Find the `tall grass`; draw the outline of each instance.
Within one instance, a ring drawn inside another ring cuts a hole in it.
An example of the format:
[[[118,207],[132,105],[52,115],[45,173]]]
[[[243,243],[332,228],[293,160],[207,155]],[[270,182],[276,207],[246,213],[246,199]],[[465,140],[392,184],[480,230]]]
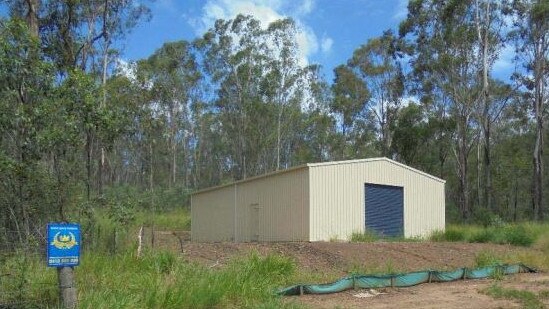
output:
[[[87,251],[82,257],[82,264],[75,269],[79,294],[79,308],[262,308],[293,308],[298,305],[282,301],[280,297],[274,294],[275,290],[295,280],[295,264],[293,260],[279,255],[259,256],[256,252],[241,258],[237,258],[220,268],[212,268],[187,262],[171,252],[149,252],[139,259],[127,252],[109,256]],[[34,258],[27,266],[33,275],[26,277],[26,284],[37,287],[26,292],[25,297],[28,307],[54,308],[58,305],[55,269],[46,269],[43,261]],[[0,281],[0,291],[9,292],[15,297],[19,297],[18,292],[19,286],[17,282]],[[5,271],[4,267],[12,267],[18,260],[11,260],[8,264],[0,266],[0,271]]]
[[[539,239],[546,237],[549,239],[549,224],[529,223],[522,223],[518,224],[506,224],[495,226],[484,227],[473,225],[451,225],[444,231],[437,231],[431,234],[430,241],[449,241],[453,242],[458,241],[477,243],[509,244],[519,246],[530,247]],[[542,236],[546,234],[548,236]]]
[[[135,225],[146,225],[150,226],[154,224],[157,229],[168,230],[184,230],[189,231],[191,227],[190,211],[185,208],[179,208],[171,210],[162,212],[144,211],[140,211],[136,213]]]

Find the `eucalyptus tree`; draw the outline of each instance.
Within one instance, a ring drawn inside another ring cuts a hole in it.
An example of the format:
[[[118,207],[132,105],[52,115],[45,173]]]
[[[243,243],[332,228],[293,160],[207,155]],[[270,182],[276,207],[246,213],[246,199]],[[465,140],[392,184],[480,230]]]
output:
[[[332,86],[333,98],[330,108],[332,112],[339,116],[340,131],[342,136],[341,146],[339,144],[338,159],[351,159],[356,158],[358,154],[353,151],[361,140],[360,136],[369,132],[360,132],[360,128],[366,128],[370,127],[372,113],[367,104],[370,98],[370,92],[359,76],[350,68],[344,65],[340,65],[334,69],[335,78]]]
[[[476,28],[478,46],[476,49],[480,60],[481,72],[481,76],[478,83],[482,85],[481,95],[479,99],[478,111],[476,112],[479,125],[482,133],[479,144],[482,144],[482,158],[483,172],[480,172],[480,158],[478,161],[479,167],[478,184],[479,190],[478,195],[479,205],[484,204],[487,209],[494,210],[494,206],[492,203],[492,183],[491,144],[492,124],[500,115],[501,106],[495,93],[500,85],[492,81],[492,71],[495,61],[499,58],[505,43],[505,30],[506,26],[504,14],[507,10],[507,4],[505,1],[483,0],[476,0],[470,4],[474,14],[473,21]],[[482,174],[482,190],[481,187],[480,174]]]
[[[458,204],[462,218],[466,219],[470,217],[472,209],[469,182],[469,155],[478,135],[477,127],[474,122],[479,100],[482,94],[482,89],[478,83],[479,70],[482,66],[477,52],[479,48],[478,35],[474,22],[474,11],[468,1],[452,1],[448,2],[436,0],[410,2],[408,7],[409,11],[408,17],[400,26],[400,36],[407,36],[414,50],[411,61],[414,73],[424,79],[421,86],[425,87],[422,92],[429,97],[431,93],[437,93],[448,99],[450,115],[455,119],[456,129],[456,138],[453,150],[456,158],[458,181]]]
[[[396,117],[398,110],[402,103],[402,98],[405,93],[404,82],[404,75],[402,71],[400,59],[401,55],[399,38],[394,36],[391,30],[383,32],[382,36],[371,39],[364,45],[355,50],[351,59],[349,60],[348,65],[352,70],[356,72],[370,93],[368,100],[367,105],[377,120],[377,125],[379,132],[380,147],[382,155],[391,157],[391,144],[392,140],[390,128]]]
[[[139,22],[150,15],[148,8],[144,5],[135,1],[116,0],[63,1],[57,0],[6,0],[5,3],[12,18],[25,20],[32,32],[39,40],[44,59],[55,65],[59,81],[63,80],[76,68],[94,76],[105,88],[108,72],[108,67],[116,54],[116,50],[112,48],[121,39]],[[98,188],[100,192],[103,185],[103,171],[105,167],[105,146],[101,136],[108,134],[98,127],[87,130],[86,142],[84,148],[86,160],[87,182],[91,184],[93,172],[93,161],[95,154],[95,147],[99,150],[97,174]],[[102,100],[96,100],[100,108],[106,108],[106,92],[103,91]]]
[[[299,58],[297,40],[297,29],[295,23],[292,19],[282,19],[269,24],[264,34],[267,47],[268,56],[266,70],[261,87],[265,100],[270,102],[276,106],[276,157],[275,170],[281,169],[281,163],[286,163],[284,167],[288,167],[287,163],[291,155],[287,153],[284,157],[282,153],[284,147],[287,151],[292,139],[292,135],[298,127],[293,125],[300,122],[300,110],[305,95],[311,95],[305,92],[310,85],[307,77],[313,76],[308,71],[314,69],[299,63]]]
[[[53,76],[52,67],[41,59],[41,52],[39,42],[29,30],[26,24],[20,20],[12,19],[8,20],[0,19],[0,95],[2,99],[0,103],[0,230],[0,242],[4,238],[24,242],[37,232],[36,225],[43,217],[51,215],[48,191],[52,184],[45,175],[47,171],[41,163],[43,153],[39,144],[41,133],[46,123],[41,107],[45,100],[52,100]],[[15,234],[3,234],[15,230]]]
[[[549,66],[548,62],[549,54],[549,2],[544,0],[517,0],[512,2],[512,11],[514,23],[514,30],[511,35],[515,39],[516,45],[517,57],[524,66],[524,70],[516,74],[515,78],[524,88],[532,103],[532,108],[536,126],[536,136],[533,153],[533,191],[534,219],[544,219],[546,205],[545,205],[543,189],[544,183],[544,137],[545,133],[544,126],[545,119],[544,114],[547,107],[547,101],[549,97]]]
[[[198,65],[192,50],[191,44],[185,41],[178,42],[166,43],[145,61],[140,64],[140,68],[147,71],[147,76],[151,94],[149,104],[153,105],[153,110],[156,110],[156,116],[161,117],[166,124],[167,143],[170,153],[170,168],[169,187],[173,186],[178,180],[177,166],[183,165],[182,175],[186,186],[188,183],[189,173],[191,114],[191,107],[197,99],[197,88],[201,79],[201,75],[198,69]],[[178,160],[180,151],[182,160]]]
[[[269,25],[263,25],[251,16],[238,15],[233,20],[218,20],[215,24],[196,44],[202,52],[204,70],[215,91],[214,107],[219,117],[223,142],[227,145],[225,165],[235,180],[289,166],[294,142],[292,127],[300,118],[301,104],[304,100],[304,91],[307,87],[305,79],[310,75],[308,70],[299,63],[296,41],[296,30],[294,22],[290,20],[277,21]]]

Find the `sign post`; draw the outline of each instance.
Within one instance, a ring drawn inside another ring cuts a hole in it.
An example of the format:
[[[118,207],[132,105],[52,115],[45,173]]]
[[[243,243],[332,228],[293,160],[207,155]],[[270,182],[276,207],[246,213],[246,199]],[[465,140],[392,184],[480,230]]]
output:
[[[74,278],[74,266],[78,266],[80,262],[80,252],[81,236],[79,224],[57,223],[48,223],[47,228],[47,267],[57,267],[60,298],[63,308],[70,309],[76,308],[77,302],[77,291]]]

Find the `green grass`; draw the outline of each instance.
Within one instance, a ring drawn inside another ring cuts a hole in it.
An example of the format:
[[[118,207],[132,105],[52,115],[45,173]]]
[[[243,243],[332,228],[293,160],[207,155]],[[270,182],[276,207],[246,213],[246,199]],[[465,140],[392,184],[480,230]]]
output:
[[[482,291],[484,293],[495,298],[501,298],[515,300],[521,302],[522,308],[529,309],[541,309],[545,307],[536,294],[532,292],[524,290],[510,289],[504,288],[497,284],[495,284]]]
[[[350,242],[373,242],[377,241],[392,242],[418,242],[424,240],[418,237],[407,238],[403,237],[387,237],[381,236],[370,230],[367,230],[363,232],[353,232],[350,238]],[[334,240],[331,239],[330,241],[336,241],[336,239]]]
[[[491,258],[503,263],[515,263],[520,262],[543,271],[549,271],[549,223],[540,223],[524,222],[526,223],[508,224],[503,224],[495,226],[484,227],[476,225],[449,225],[444,232],[439,231],[432,233],[429,239],[432,241],[454,241],[484,243],[507,244],[536,249],[537,250],[515,250],[507,254],[494,257]],[[482,263],[482,259],[490,261],[489,255],[494,253],[488,254],[482,251],[477,258],[476,264]]]
[[[436,231],[428,238],[432,241],[447,241],[454,242],[459,241],[475,243],[484,243],[507,244],[526,247],[532,246],[538,239],[546,237],[548,239],[547,244],[549,248],[549,224],[529,223],[521,223],[517,224],[504,224],[495,226],[483,227],[475,225],[451,225],[447,227],[445,231]]]
[[[156,229],[167,230],[183,230],[190,231],[191,225],[190,211],[185,208],[180,208],[172,210],[163,212],[141,211],[136,214],[136,219],[135,225],[145,225],[150,226],[154,225]]]
[[[353,232],[350,238],[351,243],[352,242],[374,242],[378,240],[379,238],[380,237],[373,232],[367,230],[363,232]]]
[[[128,252],[111,255],[86,251],[82,257],[82,264],[76,268],[76,274],[79,297],[79,308],[297,308],[296,304],[283,302],[281,297],[275,295],[274,291],[299,279],[295,269],[295,262],[287,257],[276,255],[261,256],[256,253],[252,253],[245,257],[233,259],[222,268],[211,268],[197,264],[187,262],[170,252],[149,252],[139,259]],[[54,308],[58,305],[55,269],[47,269],[40,257],[34,257],[25,261],[28,275],[19,279],[31,288],[21,291],[19,281],[0,280],[0,303],[24,299],[28,307]],[[10,258],[7,264],[0,265],[0,274],[23,262],[15,258]]]
[[[484,250],[476,254],[475,259],[475,263],[474,267],[478,268],[496,265],[502,264],[503,262],[501,257],[497,255],[490,251]]]

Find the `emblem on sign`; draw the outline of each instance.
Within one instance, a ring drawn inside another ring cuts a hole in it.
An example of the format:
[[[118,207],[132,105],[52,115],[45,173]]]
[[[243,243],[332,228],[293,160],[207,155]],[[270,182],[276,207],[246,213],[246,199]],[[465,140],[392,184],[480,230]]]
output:
[[[56,233],[53,240],[51,244],[52,245],[58,249],[70,249],[76,245],[78,245],[78,243],[74,234],[70,232],[66,235],[62,235],[61,232],[57,232],[59,233]]]
[[[81,238],[80,225],[72,223],[49,223],[47,226],[47,267],[67,267],[78,266],[80,262],[80,247],[82,242]]]

